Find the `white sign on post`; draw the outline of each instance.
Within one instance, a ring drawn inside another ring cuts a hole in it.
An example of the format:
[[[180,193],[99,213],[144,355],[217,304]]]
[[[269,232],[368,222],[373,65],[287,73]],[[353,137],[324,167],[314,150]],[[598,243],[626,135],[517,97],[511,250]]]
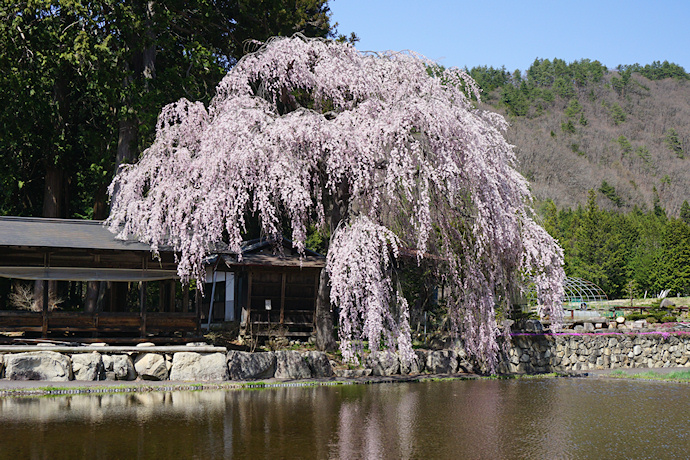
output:
[[[272,310],[271,299],[266,299],[265,302],[265,309],[267,310]]]

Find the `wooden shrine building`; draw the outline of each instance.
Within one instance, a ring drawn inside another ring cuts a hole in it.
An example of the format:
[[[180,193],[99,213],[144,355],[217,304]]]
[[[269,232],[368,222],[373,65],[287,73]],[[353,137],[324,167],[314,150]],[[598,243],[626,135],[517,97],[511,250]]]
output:
[[[174,254],[164,249],[160,250],[160,260],[154,259],[148,245],[134,241],[120,241],[98,221],[13,217],[0,217],[0,331],[22,331],[34,336],[87,341],[91,338],[131,341],[136,338],[157,341],[181,341],[198,335],[200,322],[196,291],[182,286],[177,276]]]
[[[308,250],[301,257],[286,238],[277,246],[263,239],[246,242],[243,246],[241,259],[233,254],[218,254],[208,259],[202,324],[208,327],[211,323],[238,321],[242,335],[264,337],[274,335],[298,338],[305,338],[311,335],[314,328],[315,310],[320,271],[325,265],[325,256]]]

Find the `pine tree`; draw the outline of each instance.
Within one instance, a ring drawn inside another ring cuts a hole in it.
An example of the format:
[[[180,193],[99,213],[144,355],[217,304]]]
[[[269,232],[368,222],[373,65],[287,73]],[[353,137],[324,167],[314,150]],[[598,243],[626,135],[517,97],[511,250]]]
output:
[[[679,218],[686,223],[690,225],[690,206],[687,200],[684,200],[681,206]]]

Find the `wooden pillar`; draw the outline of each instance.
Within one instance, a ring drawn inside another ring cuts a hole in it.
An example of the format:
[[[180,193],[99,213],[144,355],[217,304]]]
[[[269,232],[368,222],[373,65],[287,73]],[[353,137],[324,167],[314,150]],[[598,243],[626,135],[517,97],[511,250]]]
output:
[[[286,272],[284,271],[282,272],[281,281],[281,286],[280,309],[280,324],[282,325],[284,322],[284,311],[285,301],[286,279]]]
[[[252,293],[252,273],[250,270],[248,273],[248,278],[247,301],[247,312],[245,320],[245,324],[248,328],[251,322],[251,303],[252,297],[251,299]]]
[[[49,280],[43,280],[43,288],[42,311],[42,337],[47,339],[48,331],[48,323],[49,301]]]
[[[195,292],[195,302],[196,324],[196,331],[197,335],[201,335],[201,328],[200,324],[201,318],[201,311],[200,307],[201,301],[201,297],[200,290],[197,288]],[[189,304],[188,306],[189,298],[189,287],[183,287],[184,295],[185,300],[183,304],[184,305],[183,309],[189,312]]]
[[[158,305],[159,312],[164,313],[169,312],[169,303],[167,300],[169,291],[168,284],[164,281],[157,281],[159,288],[159,297],[158,301],[159,307]]]
[[[312,305],[312,323],[315,328],[316,322],[316,314],[317,302],[319,290],[320,274],[321,270],[325,270],[325,267],[315,273],[314,280],[314,293]]]
[[[140,305],[141,325],[140,329],[141,337],[145,337],[146,335],[146,282],[142,281],[138,284],[140,284]]]

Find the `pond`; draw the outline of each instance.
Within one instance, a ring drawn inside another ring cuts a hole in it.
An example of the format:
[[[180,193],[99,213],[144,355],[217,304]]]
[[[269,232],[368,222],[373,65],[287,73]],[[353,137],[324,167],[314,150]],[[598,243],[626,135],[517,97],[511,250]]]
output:
[[[451,381],[299,388],[295,387],[259,390],[164,392],[22,398],[0,398],[0,457],[46,459],[69,458],[105,459],[110,458],[223,458],[408,459],[431,458],[686,458],[690,447],[690,387],[683,384],[617,380],[560,378],[556,379]]]

